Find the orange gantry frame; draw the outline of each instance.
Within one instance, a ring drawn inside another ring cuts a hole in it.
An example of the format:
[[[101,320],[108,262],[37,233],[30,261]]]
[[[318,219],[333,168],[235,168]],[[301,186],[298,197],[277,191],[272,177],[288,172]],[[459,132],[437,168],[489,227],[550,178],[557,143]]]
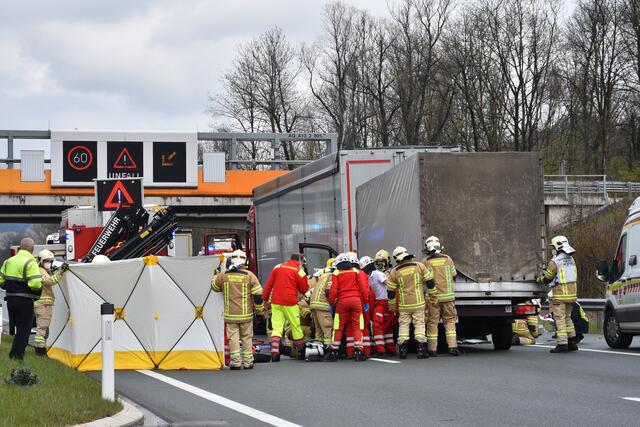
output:
[[[148,196],[180,196],[184,197],[195,196],[231,196],[250,197],[254,188],[287,172],[279,171],[227,170],[225,183],[204,183],[202,177],[202,171],[198,171],[198,188],[145,188],[144,193]],[[19,169],[0,170],[0,194],[5,195],[94,195],[94,189],[90,187],[51,187],[51,179],[50,170],[45,170],[45,180],[41,182],[21,182]]]

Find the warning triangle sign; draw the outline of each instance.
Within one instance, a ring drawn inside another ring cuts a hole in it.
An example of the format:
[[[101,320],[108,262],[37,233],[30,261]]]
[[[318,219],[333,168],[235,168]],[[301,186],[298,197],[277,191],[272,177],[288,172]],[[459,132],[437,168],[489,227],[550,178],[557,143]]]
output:
[[[121,181],[117,181],[110,193],[105,202],[104,207],[106,209],[115,209],[121,206],[129,206],[135,204],[134,200],[126,189],[124,185]]]
[[[137,168],[136,162],[126,147],[122,149],[113,166],[114,169],[133,169]]]

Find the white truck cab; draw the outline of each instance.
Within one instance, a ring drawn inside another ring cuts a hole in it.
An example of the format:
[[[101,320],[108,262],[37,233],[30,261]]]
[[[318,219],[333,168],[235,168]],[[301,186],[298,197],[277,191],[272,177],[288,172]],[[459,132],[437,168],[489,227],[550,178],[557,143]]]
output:
[[[624,223],[614,257],[610,266],[606,261],[600,261],[597,266],[597,278],[607,284],[604,326],[604,334],[607,344],[612,348],[626,348],[630,345],[634,335],[640,335],[640,266],[639,262],[640,252],[640,196],[631,204],[628,215]]]

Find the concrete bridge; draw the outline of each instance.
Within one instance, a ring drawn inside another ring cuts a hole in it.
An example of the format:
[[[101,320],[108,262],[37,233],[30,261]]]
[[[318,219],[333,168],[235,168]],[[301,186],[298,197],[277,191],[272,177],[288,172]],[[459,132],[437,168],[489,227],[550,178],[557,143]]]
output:
[[[182,132],[67,131],[0,130],[0,138],[7,141],[7,158],[0,160],[0,222],[58,223],[63,210],[73,206],[94,204],[94,190],[90,180],[82,183],[65,183],[62,169],[69,167],[82,170],[83,164],[72,164],[74,159],[82,163],[83,156],[95,154],[97,167],[96,178],[103,179],[113,171],[107,163],[111,149],[131,148],[130,144],[138,144],[139,157],[146,162],[137,172],[144,177],[146,203],[172,206],[179,216],[183,226],[205,225],[216,228],[244,228],[253,188],[286,172],[278,169],[309,162],[305,160],[288,161],[281,158],[279,153],[280,141],[299,141],[307,143],[324,143],[326,154],[337,150],[335,134],[302,134]],[[551,229],[589,216],[603,207],[622,198],[640,194],[640,182],[612,182],[602,175],[546,175],[544,186],[546,223]],[[184,185],[179,183],[164,184],[155,182],[154,164],[157,168],[155,145],[177,140],[184,144],[186,176]],[[245,141],[266,141],[271,148],[271,158],[255,161],[237,160],[237,145]],[[14,155],[14,143],[16,139],[49,140],[51,159],[44,159],[44,153],[23,152],[19,159]],[[216,153],[220,162],[213,167],[200,153],[206,141],[217,141],[227,145],[227,155]],[[238,170],[238,166],[246,163],[266,165],[270,170]],[[69,152],[69,140],[83,146],[81,150]],[[36,154],[36,164],[30,160],[27,154]],[[211,179],[212,170],[217,179]],[[37,177],[29,176],[33,171]]]

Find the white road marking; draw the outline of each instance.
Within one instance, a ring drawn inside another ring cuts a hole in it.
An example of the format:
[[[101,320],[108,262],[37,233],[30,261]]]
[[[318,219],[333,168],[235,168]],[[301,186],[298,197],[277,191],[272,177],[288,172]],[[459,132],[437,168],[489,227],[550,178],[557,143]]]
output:
[[[622,397],[622,399],[631,401],[640,402],[640,398],[634,397]]]
[[[216,394],[191,385],[153,371],[145,370],[138,370],[138,372],[188,392],[204,399],[223,406],[263,422],[274,426],[295,427],[302,427],[299,425],[288,421],[226,398]]]
[[[606,350],[590,349],[581,347],[578,352],[590,352],[599,353],[612,354],[629,356],[633,356],[640,357],[640,353],[633,353],[614,351]],[[537,344],[529,346],[532,347],[547,348],[551,349],[556,347],[552,346]]]
[[[374,361],[387,363],[396,364],[402,363],[399,361],[382,359],[380,358],[369,358],[369,360]]]

